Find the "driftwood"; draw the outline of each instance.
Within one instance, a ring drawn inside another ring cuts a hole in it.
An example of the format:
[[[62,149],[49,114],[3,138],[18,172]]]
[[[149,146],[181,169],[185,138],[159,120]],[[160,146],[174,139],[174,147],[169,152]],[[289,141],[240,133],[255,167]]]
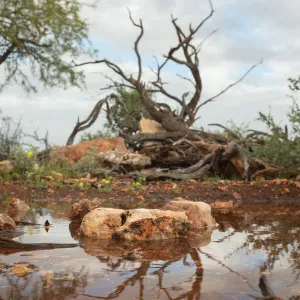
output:
[[[25,243],[21,243],[4,237],[0,237],[0,252],[4,253],[8,252],[9,253],[13,253],[27,251],[41,250],[45,250],[63,248],[70,248],[77,247],[80,245],[74,243],[70,244],[66,244],[48,243],[37,243],[33,244]]]

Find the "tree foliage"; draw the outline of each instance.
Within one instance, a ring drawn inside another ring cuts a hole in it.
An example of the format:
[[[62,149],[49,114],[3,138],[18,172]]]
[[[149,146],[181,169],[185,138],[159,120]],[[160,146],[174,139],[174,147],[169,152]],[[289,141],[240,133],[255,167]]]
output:
[[[103,130],[97,130],[95,133],[87,132],[82,135],[80,139],[82,141],[89,141],[97,139],[103,137],[108,136],[110,137],[118,135],[120,132],[128,134],[136,133],[139,129],[139,122],[142,117],[146,118],[151,119],[151,117],[144,106],[141,102],[139,93],[135,90],[129,90],[123,87],[118,87],[114,96],[111,101],[106,107],[106,120],[103,126]]]
[[[294,91],[300,91],[300,74],[298,78],[290,78],[288,79],[290,83],[289,88]]]
[[[27,91],[36,91],[36,87],[30,80],[28,76],[28,71],[46,86],[61,86],[66,87],[68,84],[77,86],[83,84],[83,73],[76,70],[71,66],[71,61],[83,53],[91,53],[90,47],[88,41],[88,27],[86,22],[81,18],[80,13],[81,5],[78,1],[60,0],[0,0],[0,63],[5,74],[4,79],[0,81],[0,91],[8,84],[13,81],[24,88]]]
[[[141,102],[139,93],[135,90],[128,90],[125,88],[118,88],[116,97],[113,99],[113,103],[107,108],[107,120],[104,126],[109,132],[116,133],[120,131],[129,134],[136,133],[139,129],[139,122],[142,117],[146,118],[151,119],[150,115],[147,111],[145,107]]]
[[[282,126],[281,124],[276,123],[271,113],[265,114],[260,111],[258,120],[264,123],[271,134],[265,138],[265,144],[256,149],[254,155],[257,157],[261,158],[270,163],[277,164],[280,168],[280,175],[284,177],[292,177],[299,174],[300,162],[300,106],[298,102],[294,97],[293,102],[287,114],[289,125]],[[291,87],[291,90],[298,91],[296,81],[295,85]],[[291,131],[289,134],[289,127]]]

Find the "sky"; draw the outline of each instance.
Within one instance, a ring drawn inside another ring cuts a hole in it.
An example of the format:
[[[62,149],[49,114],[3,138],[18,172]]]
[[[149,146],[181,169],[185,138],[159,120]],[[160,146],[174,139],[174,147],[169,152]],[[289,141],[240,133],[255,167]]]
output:
[[[199,65],[203,82],[202,101],[218,93],[227,86],[237,80],[253,65],[263,59],[263,64],[254,69],[245,80],[199,111],[199,119],[196,126],[207,128],[209,123],[225,123],[232,119],[237,124],[244,123],[255,129],[264,129],[256,119],[259,111],[268,113],[270,109],[276,120],[285,124],[287,110],[292,101],[286,96],[292,93],[288,89],[287,77],[297,77],[300,72],[300,58],[299,19],[300,1],[290,0],[247,0],[212,0],[215,12],[213,16],[197,34],[194,41],[196,45],[214,30],[219,30],[205,42],[199,56],[200,61]],[[151,67],[155,67],[154,55],[161,59],[176,42],[176,34],[171,22],[171,14],[178,19],[178,23],[187,33],[190,22],[195,26],[210,13],[209,0],[99,0],[96,8],[83,7],[82,16],[90,24],[90,38],[94,47],[99,50],[98,56],[107,58],[119,64],[126,73],[136,75],[137,65],[133,49],[133,44],[138,33],[137,27],[133,27],[128,17],[127,7],[131,10],[134,19],[142,18],[145,32],[140,45],[143,63],[143,80],[147,82],[153,78]],[[89,113],[96,102],[104,96],[102,89],[107,83],[102,73],[113,75],[104,65],[90,65],[83,68],[86,75],[86,89],[69,88],[65,90],[60,88],[45,89],[40,86],[37,93],[28,95],[19,87],[13,84],[7,87],[0,95],[0,107],[3,113],[17,120],[21,118],[25,131],[29,132],[37,129],[42,136],[48,129],[50,144],[64,145],[78,118],[84,119]],[[167,90],[180,97],[185,92],[193,90],[191,84],[176,75],[190,76],[188,70],[171,63],[164,70],[162,74],[163,81],[168,82]],[[101,115],[99,119],[89,131],[96,131],[101,128],[105,117]],[[157,100],[165,98],[157,96]]]

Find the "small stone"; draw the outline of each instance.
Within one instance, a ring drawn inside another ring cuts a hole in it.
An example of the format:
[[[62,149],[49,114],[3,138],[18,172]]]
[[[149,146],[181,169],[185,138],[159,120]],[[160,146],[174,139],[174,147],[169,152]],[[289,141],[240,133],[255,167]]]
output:
[[[12,218],[14,221],[18,221],[18,222],[23,220],[30,208],[25,202],[17,198],[13,198],[8,207],[8,216]]]
[[[73,204],[69,212],[69,218],[73,221],[81,221],[84,217],[87,214],[95,209],[100,207],[102,202],[98,199],[91,200],[87,199],[83,199],[78,202]]]
[[[14,220],[8,216],[1,214],[0,215],[0,231],[7,230],[15,230],[16,226]]]
[[[53,171],[51,171],[51,176],[56,180],[63,180],[63,174]]]
[[[233,201],[216,201],[210,204],[211,208],[212,208],[218,211],[223,213],[227,213],[231,212],[234,207],[234,205]]]

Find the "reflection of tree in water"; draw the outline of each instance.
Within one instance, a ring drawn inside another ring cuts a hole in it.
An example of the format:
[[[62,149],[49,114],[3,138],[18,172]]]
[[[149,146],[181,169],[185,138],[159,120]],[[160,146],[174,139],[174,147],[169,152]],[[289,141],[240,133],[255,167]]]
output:
[[[234,231],[230,233],[230,237],[237,232],[247,232],[247,236],[243,244],[230,253],[226,258],[233,256],[240,251],[244,251],[248,254],[262,249],[266,253],[267,258],[260,266],[260,271],[263,272],[267,271],[271,272],[274,268],[276,263],[283,257],[288,258],[289,267],[293,270],[295,277],[294,283],[300,280],[300,221],[299,216],[276,216],[255,216],[251,221],[252,225],[250,227],[248,222],[245,224],[242,219],[234,225]],[[227,225],[233,225],[231,221],[225,219],[222,223],[223,228]]]
[[[88,284],[88,273],[83,269],[78,272],[69,272],[69,274],[53,273],[46,275],[31,274],[24,278],[17,278],[7,274],[8,279],[10,279],[7,299],[58,299],[61,295],[65,297],[69,296],[82,295],[97,299],[113,299],[126,297],[129,288],[133,287],[138,291],[139,299],[147,299],[146,284],[147,277],[151,276],[155,287],[151,292],[153,297],[158,299],[161,295],[168,300],[179,299],[195,300],[201,298],[201,289],[204,273],[201,259],[205,257],[215,262],[221,267],[242,279],[243,284],[247,285],[251,290],[259,292],[258,286],[254,287],[250,284],[248,278],[228,266],[224,260],[220,260],[200,248],[204,245],[192,247],[185,241],[182,243],[178,241],[153,243],[144,245],[137,243],[123,244],[119,242],[96,241],[91,242],[83,239],[82,243],[87,254],[98,257],[99,261],[106,266],[107,276],[113,276],[117,271],[127,276],[122,283],[118,284],[110,294],[102,296],[85,294],[84,289]],[[224,236],[212,243],[223,243],[238,232],[247,232],[246,241],[228,256],[234,255],[238,251],[254,252],[262,249],[267,255],[267,259],[261,266],[262,271],[273,269],[275,262],[279,260],[282,255],[291,257],[290,266],[296,274],[293,284],[298,283],[300,275],[296,273],[300,266],[300,255],[299,251],[300,239],[300,220],[272,216],[271,219],[255,217],[250,221],[248,217],[244,218],[234,217],[233,221],[224,217],[218,220],[220,232],[224,231]],[[168,275],[170,269],[181,267],[192,267],[192,276],[183,282],[190,282],[188,290],[183,288],[182,282],[176,283],[170,286]],[[127,254],[141,247],[141,252],[129,258]],[[296,295],[289,299],[297,299]],[[210,242],[210,236],[206,243]]]
[[[158,295],[157,299],[159,299],[159,294],[162,290],[168,299],[186,299],[190,300],[195,299],[200,299],[201,293],[201,286],[203,278],[203,269],[201,259],[199,253],[197,249],[190,249],[190,251],[183,257],[170,261],[165,262],[162,266],[157,267],[157,269],[149,274],[149,269],[153,268],[151,265],[152,261],[142,261],[138,267],[134,269],[134,274],[116,287],[113,292],[104,297],[89,295],[84,293],[80,294],[88,297],[98,299],[114,299],[119,297],[125,290],[129,286],[133,286],[138,285],[139,293],[139,299],[144,299],[144,294],[145,290],[144,281],[147,275],[152,275],[157,276],[157,285]],[[166,269],[176,262],[182,261],[183,264],[186,264],[187,255],[189,255],[195,265],[194,281],[192,284],[190,291],[186,292],[174,297],[171,296],[170,291],[171,290],[177,291],[176,287],[166,288],[163,283],[164,279],[164,275],[168,272]],[[122,270],[127,268],[123,265],[129,262],[128,261],[119,259],[112,263],[112,260],[108,258],[99,258],[101,262],[106,262],[109,267],[110,271],[114,271],[120,266]]]
[[[46,300],[59,299],[64,299],[69,296],[73,296],[77,295],[81,288],[85,288],[88,284],[88,273],[83,266],[79,271],[74,271],[66,270],[65,273],[48,271],[42,274],[35,272],[28,274],[24,277],[20,277],[7,273],[2,275],[7,281],[6,283],[5,292],[2,293],[4,299],[26,299],[31,300],[42,299]]]

